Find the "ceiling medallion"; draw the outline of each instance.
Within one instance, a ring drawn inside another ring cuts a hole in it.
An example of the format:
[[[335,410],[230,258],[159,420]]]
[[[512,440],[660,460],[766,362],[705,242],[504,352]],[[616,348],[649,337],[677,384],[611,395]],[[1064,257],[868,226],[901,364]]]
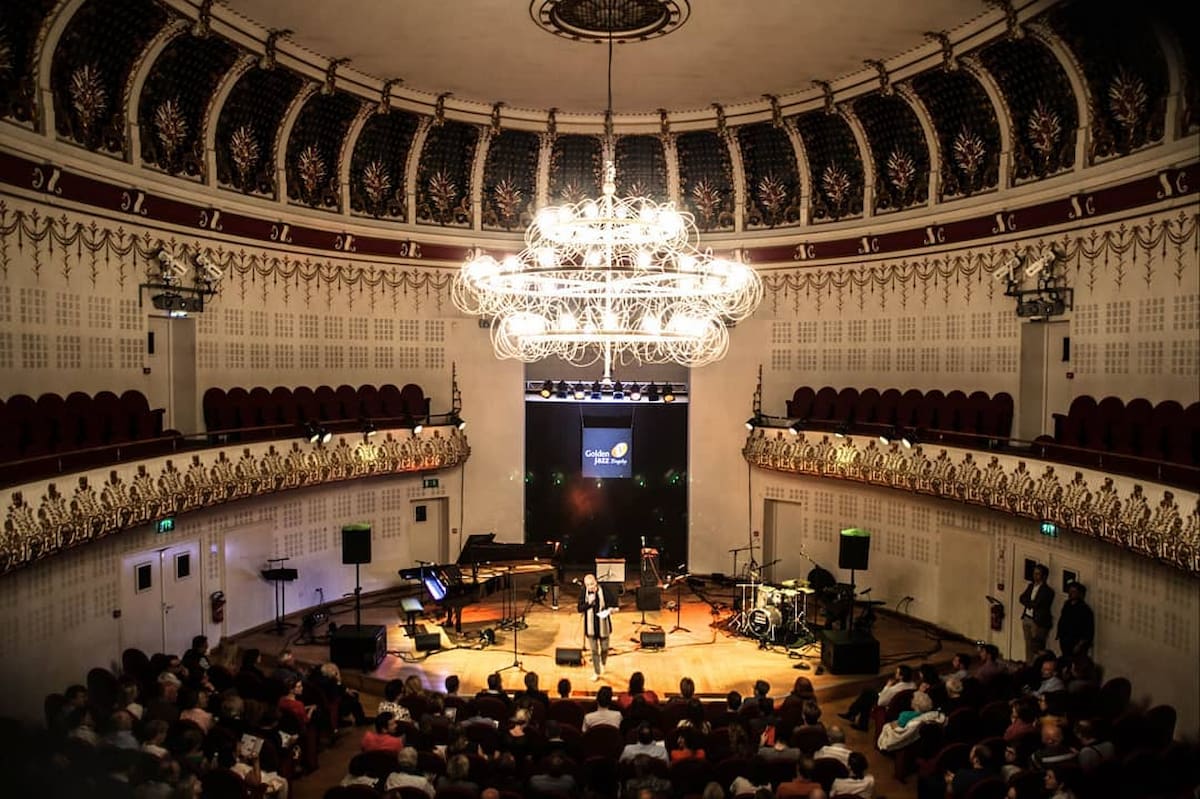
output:
[[[663,36],[676,30],[684,24],[690,15],[689,0],[532,0],[530,10],[532,18],[543,30],[571,40],[605,43],[612,37],[618,43],[647,40]]]

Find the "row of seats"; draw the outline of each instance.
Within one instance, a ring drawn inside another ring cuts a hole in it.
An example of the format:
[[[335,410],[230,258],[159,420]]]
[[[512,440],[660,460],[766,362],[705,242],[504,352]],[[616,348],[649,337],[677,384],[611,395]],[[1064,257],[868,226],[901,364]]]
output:
[[[177,431],[163,429],[164,408],[151,409],[146,397],[139,391],[129,390],[118,396],[114,392],[102,391],[92,396],[82,392],[73,392],[64,398],[54,393],[46,393],[35,399],[21,393],[0,401],[0,482],[5,483],[58,472],[91,467],[124,459],[146,457],[171,450],[180,436]]]
[[[1200,402],[1191,403],[1186,409],[1176,401],[1163,401],[1154,406],[1148,400],[1140,398],[1126,402],[1112,395],[1097,402],[1093,397],[1085,395],[1074,398],[1066,414],[1054,413],[1054,436],[1039,438],[1038,442],[1046,445],[1047,457],[1087,465],[1096,465],[1096,453],[1110,453],[1106,468],[1152,477],[1161,463],[1192,467],[1200,466]]]
[[[206,429],[211,434],[221,434],[225,440],[242,441],[278,437],[280,427],[291,428],[308,423],[319,423],[334,431],[354,429],[362,420],[383,421],[424,420],[430,415],[430,400],[419,385],[410,383],[401,388],[391,384],[381,386],[365,385],[355,388],[345,384],[334,389],[330,386],[287,388],[210,388],[203,394],[203,410]]]
[[[818,390],[804,386],[797,388],[786,405],[787,416],[817,427],[846,425],[872,432],[911,428],[938,432],[942,441],[961,443],[965,446],[979,446],[987,439],[1006,439],[1010,436],[1013,417],[1013,398],[1004,391],[993,396],[981,391],[971,393],[955,390],[945,393],[937,389],[925,392],[915,389],[903,392],[894,388],[886,390],[824,387]]]

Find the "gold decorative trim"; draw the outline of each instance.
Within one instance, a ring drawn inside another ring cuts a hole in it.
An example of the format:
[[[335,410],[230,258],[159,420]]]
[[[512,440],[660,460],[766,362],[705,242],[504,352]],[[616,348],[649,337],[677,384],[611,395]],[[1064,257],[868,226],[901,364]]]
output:
[[[330,446],[312,447],[293,440],[289,448],[281,442],[242,446],[240,452],[232,448],[214,448],[192,453],[189,462],[177,468],[189,455],[182,453],[149,462],[124,464],[110,471],[99,488],[85,475],[80,475],[70,498],[59,491],[58,482],[45,482],[44,492],[34,505],[27,497],[40,489],[34,484],[12,490],[0,539],[0,575],[71,548],[157,519],[239,500],[265,496],[292,489],[370,477],[450,469],[464,463],[471,453],[466,437],[453,427],[446,436],[438,428],[419,436],[384,434],[382,441],[353,441],[358,435],[341,436]]]
[[[1020,517],[1046,521],[1200,576],[1200,498],[1191,512],[1184,517],[1173,492],[1165,489],[1157,507],[1151,507],[1140,483],[1123,496],[1111,477],[1100,474],[1088,477],[1080,470],[1067,482],[1057,472],[1058,465],[1042,464],[1040,475],[1031,474],[1024,458],[990,455],[985,465],[975,459],[980,453],[964,452],[953,454],[944,447],[932,456],[920,445],[907,450],[897,443],[880,447],[873,437],[860,446],[859,438],[835,439],[828,435],[807,434],[796,438],[779,431],[769,437],[761,427],[749,435],[742,452],[749,465],[767,470],[857,482],[978,505]]]

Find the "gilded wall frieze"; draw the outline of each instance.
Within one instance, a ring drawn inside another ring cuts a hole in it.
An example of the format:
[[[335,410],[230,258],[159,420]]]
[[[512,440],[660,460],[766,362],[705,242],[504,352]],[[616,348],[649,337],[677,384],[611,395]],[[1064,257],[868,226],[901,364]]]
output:
[[[1034,475],[1025,459],[1013,454],[991,455],[982,468],[976,457],[981,454],[951,449],[916,446],[908,450],[898,443],[880,446],[875,439],[836,439],[824,433],[793,437],[782,431],[757,429],[748,436],[742,454],[752,467],[799,475],[840,479],[979,505],[1021,517],[1052,522],[1073,532],[1098,539],[1200,576],[1200,500],[1195,493],[1176,499],[1176,493],[1166,489],[1153,507],[1142,485],[1131,482],[1127,490],[1116,485],[1113,478],[1099,473],[1077,471],[1069,478],[1055,464],[1034,465],[1040,472]],[[1181,510],[1180,501],[1193,503],[1190,511]]]
[[[0,575],[72,547],[154,520],[241,499],[260,497],[291,489],[362,478],[453,468],[465,462],[471,453],[466,437],[454,428],[446,434],[436,429],[419,436],[384,434],[381,440],[351,442],[358,436],[343,436],[327,446],[313,448],[296,441],[204,450],[113,469],[99,482],[95,474],[79,476],[69,497],[57,487],[71,477],[21,486],[9,493],[0,540]]]

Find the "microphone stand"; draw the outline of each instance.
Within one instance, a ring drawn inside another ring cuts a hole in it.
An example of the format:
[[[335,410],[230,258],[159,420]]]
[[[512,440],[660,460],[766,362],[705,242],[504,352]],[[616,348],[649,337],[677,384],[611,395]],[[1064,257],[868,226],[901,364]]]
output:
[[[508,591],[513,608],[514,617],[511,629],[513,634],[513,661],[510,665],[497,670],[497,672],[503,671],[514,668],[520,671],[524,672],[522,664],[518,657],[518,633],[521,628],[527,626],[524,622],[520,621],[515,618],[515,606],[516,602],[515,593],[515,579],[513,575],[513,566],[508,566],[509,591]]]
[[[676,598],[676,625],[667,633],[672,633],[680,631],[687,632],[692,632],[687,628],[683,628],[680,623],[681,609],[682,604],[681,600],[682,588],[683,583],[690,574],[685,574],[675,578]]]

